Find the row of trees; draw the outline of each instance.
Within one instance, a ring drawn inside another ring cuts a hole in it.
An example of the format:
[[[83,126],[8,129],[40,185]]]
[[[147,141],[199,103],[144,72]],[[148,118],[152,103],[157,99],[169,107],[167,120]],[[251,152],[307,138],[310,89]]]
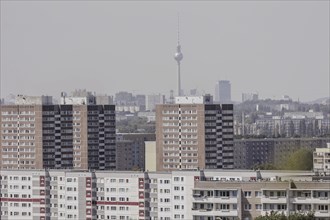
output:
[[[265,215],[266,216],[260,216],[254,219],[257,220],[313,220],[314,218],[314,213],[311,212],[306,214],[298,213],[291,214],[287,216],[283,213],[280,213],[272,211],[270,213]]]
[[[313,154],[311,150],[305,149],[299,149],[287,157],[286,161],[282,164],[278,166],[276,166],[272,164],[266,164],[256,165],[253,167],[254,169],[269,170],[312,170],[313,168]]]

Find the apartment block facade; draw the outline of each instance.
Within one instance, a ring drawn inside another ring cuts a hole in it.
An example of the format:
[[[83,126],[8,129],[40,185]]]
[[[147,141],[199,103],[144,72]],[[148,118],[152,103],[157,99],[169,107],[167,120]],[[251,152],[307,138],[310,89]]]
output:
[[[233,168],[233,105],[229,104],[219,105],[221,104],[214,104],[205,97],[180,97],[176,100],[176,104],[171,104],[157,105],[156,110],[156,132],[157,166],[157,170],[175,170],[212,169],[217,169],[222,168],[229,169]]]
[[[234,142],[234,165],[235,169],[252,169],[255,165],[266,164],[272,164],[278,166],[282,164],[286,161],[288,156],[294,152],[300,149],[305,149],[313,151],[317,148],[326,148],[328,142],[330,144],[330,138],[267,138],[263,139],[236,139]]]
[[[330,175],[330,142],[328,143],[327,144],[327,148],[316,148],[314,152],[313,153],[313,166],[314,172],[318,173],[320,175]]]
[[[144,172],[89,171],[59,170],[1,170],[0,174],[0,218],[5,220],[12,219],[50,220],[65,219],[112,219],[127,220],[134,219],[169,220],[174,219],[197,220],[216,220],[220,219],[233,220],[251,220],[258,216],[275,211],[288,215],[297,212],[303,213],[314,212],[316,220],[322,220],[329,219],[330,211],[330,197],[329,180],[314,180],[312,172],[268,171],[262,171],[261,175],[253,171],[226,170],[216,171],[207,170],[201,171]]]
[[[155,141],[156,138],[154,133],[116,133],[116,170],[145,170],[145,141]]]
[[[98,169],[115,169],[115,109],[114,105],[51,105],[53,104],[41,105],[24,104],[20,105],[0,105],[0,134],[1,138],[0,145],[0,169],[32,169],[55,168]]]

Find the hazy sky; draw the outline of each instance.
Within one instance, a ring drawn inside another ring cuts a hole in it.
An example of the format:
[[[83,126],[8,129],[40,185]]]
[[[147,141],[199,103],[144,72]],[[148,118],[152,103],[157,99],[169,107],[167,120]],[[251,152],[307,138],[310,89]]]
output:
[[[177,13],[180,12],[180,21],[181,43],[184,56],[182,63],[182,86],[184,90],[195,88],[213,94],[216,81],[224,79],[232,81],[232,100],[240,100],[242,92],[258,92],[261,97],[278,98],[285,94],[304,101],[329,96],[329,1],[232,1],[211,1],[207,2],[197,1],[167,1],[162,2],[140,1],[97,1],[1,1],[1,97],[6,97],[9,93],[32,95],[50,95],[59,96],[61,91],[69,92],[75,89],[83,88],[100,93],[114,94],[119,91],[129,91],[135,93],[163,93],[167,95],[171,89],[176,90],[176,63],[173,58],[177,41]]]

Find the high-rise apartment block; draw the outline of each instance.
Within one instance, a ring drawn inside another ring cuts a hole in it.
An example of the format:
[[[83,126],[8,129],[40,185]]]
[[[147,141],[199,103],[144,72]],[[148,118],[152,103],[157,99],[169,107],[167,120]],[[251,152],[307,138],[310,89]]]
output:
[[[231,86],[230,81],[226,80],[221,80],[216,83],[215,90],[215,101],[219,103],[222,103],[227,104],[231,103]]]
[[[114,105],[98,105],[94,104],[66,105],[54,105],[50,103],[44,104],[29,102],[25,104],[18,102],[22,104],[12,105],[0,105],[0,134],[1,138],[0,145],[0,169],[29,169],[58,168],[93,169],[115,169],[115,109]]]
[[[174,104],[169,104],[157,105],[156,110],[156,140],[157,162],[157,170],[188,170],[210,168],[208,169],[233,168],[233,105],[229,104],[219,105],[221,104],[212,104],[212,97],[208,96],[202,97],[177,97]]]

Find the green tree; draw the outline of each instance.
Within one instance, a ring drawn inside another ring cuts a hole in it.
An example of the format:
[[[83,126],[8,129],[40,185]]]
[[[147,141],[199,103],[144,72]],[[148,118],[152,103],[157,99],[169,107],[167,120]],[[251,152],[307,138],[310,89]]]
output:
[[[266,213],[266,215],[264,216],[259,216],[254,220],[313,220],[314,218],[314,213],[310,212],[305,214],[301,213],[297,213],[291,214],[288,216],[287,216],[283,213],[276,212],[274,211],[269,212],[271,213]]]
[[[313,167],[313,152],[307,149],[299,149],[288,156],[286,161],[282,167],[281,168],[285,170],[311,170]]]

